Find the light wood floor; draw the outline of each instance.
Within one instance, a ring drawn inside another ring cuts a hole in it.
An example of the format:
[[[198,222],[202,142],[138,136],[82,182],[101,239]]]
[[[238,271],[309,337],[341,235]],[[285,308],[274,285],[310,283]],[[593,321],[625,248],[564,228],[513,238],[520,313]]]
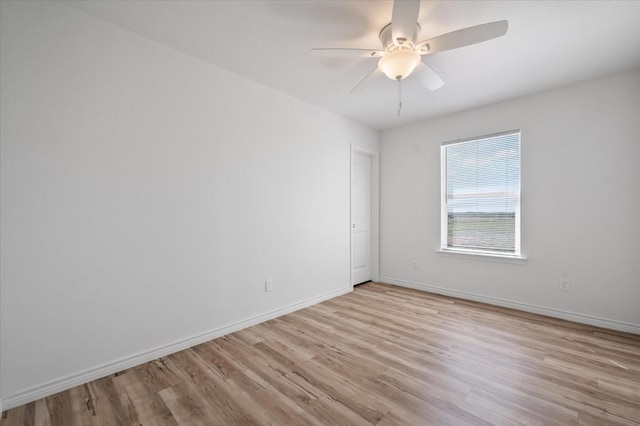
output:
[[[90,383],[3,413],[1,425],[136,425],[307,424],[340,425],[543,424],[640,425],[640,337],[506,309],[380,284],[359,285],[354,292]]]

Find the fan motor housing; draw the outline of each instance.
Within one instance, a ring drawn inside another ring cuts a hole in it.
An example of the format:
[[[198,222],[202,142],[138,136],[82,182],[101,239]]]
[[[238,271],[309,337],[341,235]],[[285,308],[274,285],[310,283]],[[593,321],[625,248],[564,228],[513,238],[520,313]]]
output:
[[[384,27],[382,29],[379,34],[379,38],[384,48],[387,49],[389,46],[394,44],[392,37],[391,22]],[[417,37],[422,27],[416,22],[416,28],[412,35],[411,40],[406,40],[413,45],[416,45]]]

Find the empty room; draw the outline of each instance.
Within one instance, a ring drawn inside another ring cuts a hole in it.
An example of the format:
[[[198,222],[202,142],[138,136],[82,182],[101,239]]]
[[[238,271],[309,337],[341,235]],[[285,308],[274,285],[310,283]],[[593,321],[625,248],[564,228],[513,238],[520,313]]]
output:
[[[208,0],[0,0],[0,425],[578,425],[640,425],[640,1]]]

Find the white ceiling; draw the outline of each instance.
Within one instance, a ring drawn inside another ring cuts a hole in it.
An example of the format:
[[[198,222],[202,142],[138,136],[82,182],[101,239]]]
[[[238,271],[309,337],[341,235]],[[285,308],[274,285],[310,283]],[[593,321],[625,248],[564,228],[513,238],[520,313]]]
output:
[[[420,10],[421,40],[466,27],[504,19],[509,20],[509,30],[505,36],[476,45],[431,55],[426,61],[445,80],[445,86],[434,92],[425,89],[410,77],[403,81],[403,107],[401,116],[397,117],[397,83],[384,77],[360,95],[348,95],[350,89],[377,65],[376,59],[329,58],[313,57],[309,52],[312,47],[348,47],[381,48],[378,36],[379,30],[391,20],[392,1],[312,1],[308,0],[288,1],[112,1],[64,1],[67,5],[218,66],[376,129],[385,129],[526,94],[640,66],[640,1],[422,1]]]

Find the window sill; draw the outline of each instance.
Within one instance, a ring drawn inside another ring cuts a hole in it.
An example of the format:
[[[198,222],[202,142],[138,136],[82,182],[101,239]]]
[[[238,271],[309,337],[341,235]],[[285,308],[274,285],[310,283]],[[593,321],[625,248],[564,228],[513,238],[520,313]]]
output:
[[[527,258],[522,256],[504,255],[493,253],[480,252],[445,249],[439,249],[435,251],[440,255],[447,257],[475,260],[498,262],[516,264],[524,264],[527,262]]]

